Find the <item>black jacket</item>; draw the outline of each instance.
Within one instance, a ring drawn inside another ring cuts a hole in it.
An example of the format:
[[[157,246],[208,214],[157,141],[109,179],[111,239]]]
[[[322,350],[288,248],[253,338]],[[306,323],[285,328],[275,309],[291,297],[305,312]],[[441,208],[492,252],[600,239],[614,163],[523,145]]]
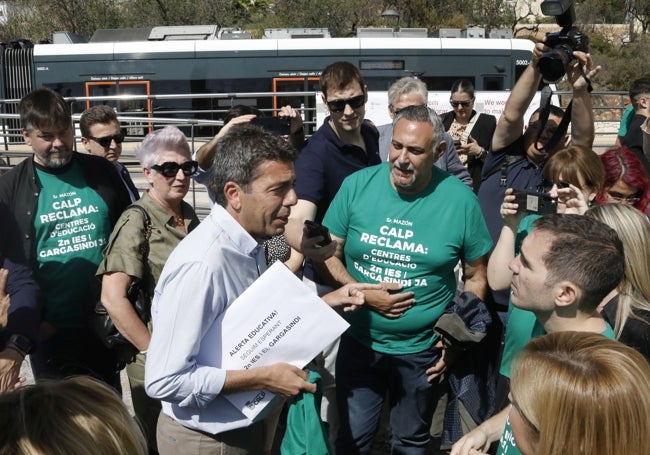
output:
[[[479,145],[487,151],[490,150],[492,138],[496,127],[496,117],[488,114],[479,114],[473,110],[470,119],[477,115],[479,115],[471,131],[471,137],[475,139]],[[472,178],[474,185],[474,191],[477,192],[481,182],[482,182],[481,173],[485,157],[481,160],[471,156],[468,159],[467,168]],[[455,118],[454,111],[449,111],[441,116],[442,122],[446,131],[448,131]]]
[[[10,170],[0,178],[0,200],[6,204],[16,220],[23,247],[24,254],[34,268],[36,261],[34,239],[34,219],[41,186],[36,177],[35,166],[32,158],[27,158]],[[130,198],[114,166],[103,158],[74,152],[72,159],[79,163],[88,186],[97,192],[109,208],[111,225],[114,225],[124,209],[130,204]]]

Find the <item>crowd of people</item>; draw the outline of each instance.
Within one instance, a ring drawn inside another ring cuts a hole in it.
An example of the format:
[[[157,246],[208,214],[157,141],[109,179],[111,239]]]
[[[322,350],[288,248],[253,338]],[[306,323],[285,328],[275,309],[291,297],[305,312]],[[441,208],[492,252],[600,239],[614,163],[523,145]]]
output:
[[[375,126],[364,114],[369,93],[360,70],[350,62],[336,62],[323,69],[319,84],[329,114],[319,129],[306,140],[300,114],[288,105],[277,113],[286,120],[280,134],[258,119],[265,115],[252,107],[234,106],[216,137],[193,152],[184,134],[172,125],[149,133],[136,150],[146,185],[141,194],[119,160],[124,136],[116,113],[108,106],[91,107],[83,113],[79,124],[85,153],[74,151],[70,105],[55,91],[40,87],[23,98],[19,105],[22,135],[34,154],[0,177],[0,438],[0,453],[205,454],[272,454],[286,431],[282,454],[374,454],[378,431],[390,435],[391,453],[512,454],[536,455],[650,453],[650,188],[644,144],[650,100],[650,84],[642,77],[630,88],[631,109],[615,146],[599,156],[593,150],[594,124],[589,85],[600,69],[586,53],[575,51],[565,70],[573,93],[570,113],[546,104],[524,118],[543,77],[536,63],[548,48],[540,41],[508,98],[500,119],[476,111],[473,81],[459,78],[450,88],[450,111],[440,116],[428,107],[427,85],[415,76],[398,79],[387,90],[391,124]],[[222,330],[220,322],[238,297],[277,261],[281,261],[350,325],[345,333],[303,368],[283,362],[237,370],[214,364],[214,336]],[[250,419],[225,398],[231,393],[263,390],[279,396],[263,419]],[[98,298],[129,348],[109,347],[92,328]],[[192,179],[206,186],[213,206],[203,222],[184,200]],[[129,299],[135,286],[152,300],[144,321]],[[119,371],[127,370],[135,419],[122,404]],[[27,354],[37,383],[24,386],[19,370]],[[307,235],[306,221],[326,226],[329,234]],[[291,407],[303,406],[297,419]],[[299,401],[315,393],[317,400]]]

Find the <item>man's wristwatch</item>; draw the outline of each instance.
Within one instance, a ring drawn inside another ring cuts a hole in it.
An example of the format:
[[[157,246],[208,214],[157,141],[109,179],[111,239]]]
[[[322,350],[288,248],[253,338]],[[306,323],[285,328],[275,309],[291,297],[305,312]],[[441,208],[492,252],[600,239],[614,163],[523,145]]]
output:
[[[11,348],[18,352],[24,356],[28,355],[32,351],[33,347],[32,343],[27,337],[18,334],[14,334],[9,337],[5,348]]]

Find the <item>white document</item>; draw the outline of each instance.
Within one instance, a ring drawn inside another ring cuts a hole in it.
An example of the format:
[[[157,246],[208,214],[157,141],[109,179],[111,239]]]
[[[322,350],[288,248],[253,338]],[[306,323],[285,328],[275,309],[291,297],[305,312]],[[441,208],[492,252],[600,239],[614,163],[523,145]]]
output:
[[[241,370],[283,362],[302,368],[327,346],[334,342],[350,325],[322,300],[284,265],[278,261],[263,274],[223,312],[206,336],[203,345],[215,347],[199,354],[199,363],[232,370]],[[231,403],[253,422],[266,414],[262,412],[275,396],[267,390],[242,392],[224,395]]]

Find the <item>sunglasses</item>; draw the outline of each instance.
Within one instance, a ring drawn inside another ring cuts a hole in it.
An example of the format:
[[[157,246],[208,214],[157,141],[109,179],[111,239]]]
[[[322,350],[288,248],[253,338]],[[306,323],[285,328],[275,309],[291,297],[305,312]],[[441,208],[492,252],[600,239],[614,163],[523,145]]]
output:
[[[189,161],[182,164],[179,164],[175,162],[166,162],[160,165],[154,165],[150,168],[160,173],[167,178],[171,178],[175,177],[180,169],[185,176],[190,176],[196,173],[198,169],[198,161]]]
[[[87,138],[96,142],[105,148],[109,147],[114,140],[117,144],[121,144],[124,140],[126,136],[122,133],[116,134],[118,135],[107,136],[99,138],[91,136]]]
[[[364,94],[347,99],[343,99],[328,101],[326,103],[330,111],[334,113],[339,113],[345,110],[346,105],[348,105],[353,109],[357,109],[361,107],[365,104],[365,94]]]
[[[545,192],[549,192],[555,184],[557,187],[559,189],[569,188],[570,187],[570,183],[562,181],[554,181],[549,179],[543,178],[542,183],[542,187]]]
[[[460,101],[456,101],[450,100],[450,103],[453,108],[460,106],[467,107],[473,102],[470,100]]]

